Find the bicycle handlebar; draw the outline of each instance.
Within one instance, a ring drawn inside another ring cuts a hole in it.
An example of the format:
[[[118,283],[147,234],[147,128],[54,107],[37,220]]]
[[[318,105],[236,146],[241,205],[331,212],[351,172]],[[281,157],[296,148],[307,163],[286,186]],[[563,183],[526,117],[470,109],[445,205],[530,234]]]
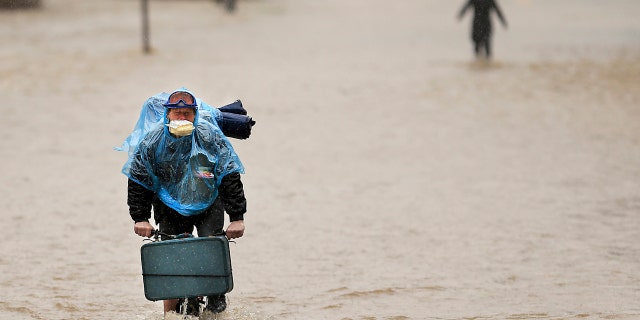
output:
[[[177,239],[194,237],[192,234],[186,233],[175,235],[173,235],[162,232],[158,229],[154,229],[150,238],[153,238],[157,240],[160,236],[166,237],[172,239]]]
[[[168,233],[163,232],[158,229],[153,229],[152,234],[149,238],[149,239],[153,238],[153,241],[158,241],[160,236],[162,236],[171,239],[177,239],[192,238],[195,236],[192,234],[188,233],[184,233],[176,235],[166,234]],[[216,236],[225,236],[226,232],[222,231],[221,233],[217,234],[214,235]]]

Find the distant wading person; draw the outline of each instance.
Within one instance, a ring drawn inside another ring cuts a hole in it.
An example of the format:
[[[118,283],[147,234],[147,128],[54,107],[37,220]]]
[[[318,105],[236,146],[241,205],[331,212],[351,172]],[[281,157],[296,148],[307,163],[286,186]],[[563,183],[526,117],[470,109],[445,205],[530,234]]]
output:
[[[472,28],[471,37],[474,44],[474,47],[476,58],[481,58],[483,53],[486,59],[491,58],[491,45],[492,25],[490,15],[492,10],[494,10],[504,27],[507,28],[507,23],[496,1],[492,0],[468,0],[461,10],[458,16],[458,20],[462,19],[467,10],[472,6],[474,10],[474,16],[472,24]]]

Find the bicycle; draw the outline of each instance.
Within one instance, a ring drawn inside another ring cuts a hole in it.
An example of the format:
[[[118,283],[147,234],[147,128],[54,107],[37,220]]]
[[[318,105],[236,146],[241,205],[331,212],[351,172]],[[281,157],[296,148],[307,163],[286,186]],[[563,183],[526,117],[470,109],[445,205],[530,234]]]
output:
[[[152,301],[178,299],[175,312],[184,316],[199,316],[206,310],[216,313],[222,311],[226,305],[224,294],[230,292],[233,288],[233,282],[228,241],[224,233],[208,237],[195,237],[191,234],[170,235],[154,229],[151,237],[145,240],[151,241],[141,246],[141,256],[145,297]],[[225,306],[220,310],[221,305]]]

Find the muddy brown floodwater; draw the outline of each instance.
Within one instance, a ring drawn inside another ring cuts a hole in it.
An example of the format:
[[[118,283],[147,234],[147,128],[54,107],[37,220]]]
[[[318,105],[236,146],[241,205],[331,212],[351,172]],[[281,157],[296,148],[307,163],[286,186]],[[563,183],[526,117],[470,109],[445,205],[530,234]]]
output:
[[[234,15],[212,1],[150,1],[151,55],[142,55],[140,1],[127,0],[95,1],[44,0],[40,9],[0,11],[0,164],[1,224],[4,238],[0,243],[0,319],[163,319],[161,303],[144,299],[139,250],[143,240],[135,235],[126,204],[126,177],[119,172],[127,155],[112,150],[131,132],[146,97],[185,86],[216,107],[240,99],[257,122],[250,140],[232,140],[247,170],[243,178],[249,203],[245,236],[231,246],[235,287],[229,295],[229,309],[218,319],[555,319],[640,319],[640,41],[639,0],[501,0],[510,28],[495,24],[493,62],[474,62],[469,36],[470,16],[456,20],[462,1],[422,0],[384,1],[241,0]]]

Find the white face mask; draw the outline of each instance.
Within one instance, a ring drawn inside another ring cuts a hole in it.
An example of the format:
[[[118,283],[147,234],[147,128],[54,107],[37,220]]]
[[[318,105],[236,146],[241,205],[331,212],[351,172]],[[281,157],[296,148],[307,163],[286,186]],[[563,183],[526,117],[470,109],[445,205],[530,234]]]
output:
[[[169,132],[172,134],[180,137],[190,135],[195,128],[192,122],[191,122],[187,120],[172,120],[169,124],[165,124],[169,127]]]

